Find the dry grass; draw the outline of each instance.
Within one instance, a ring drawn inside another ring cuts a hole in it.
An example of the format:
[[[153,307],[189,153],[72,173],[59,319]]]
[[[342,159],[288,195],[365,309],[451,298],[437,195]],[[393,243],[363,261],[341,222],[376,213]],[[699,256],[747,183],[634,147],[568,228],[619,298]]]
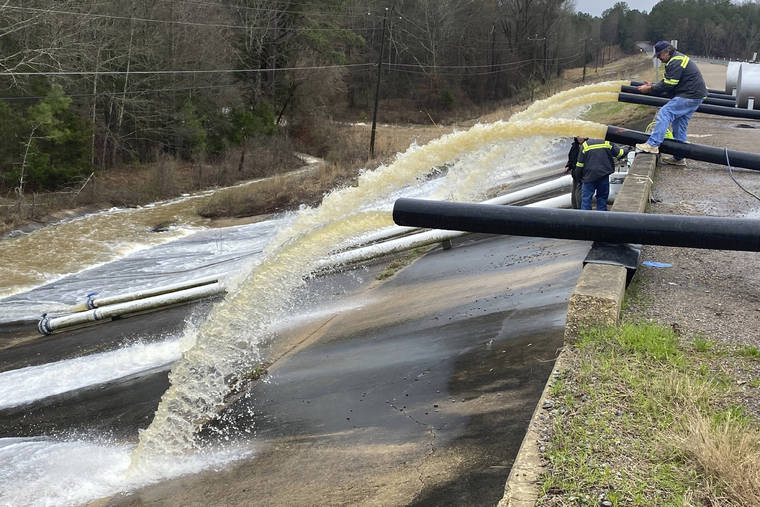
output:
[[[612,80],[646,78],[651,79],[652,63],[651,59],[641,53],[621,58],[597,69],[592,66],[587,66],[586,82],[582,80],[583,74],[582,67],[564,70],[560,79],[555,79],[544,85],[537,86],[531,95],[528,89],[523,96],[504,102],[491,112],[482,116],[479,121],[490,122],[508,119],[511,115],[524,109],[535,100],[545,99],[559,92],[574,88],[580,85]]]
[[[30,229],[69,216],[114,206],[124,207],[137,206],[208,188],[231,185],[240,181],[263,177],[294,169],[304,164],[292,155],[293,149],[292,143],[284,138],[269,138],[266,143],[250,143],[245,158],[245,164],[240,168],[240,149],[231,150],[222,160],[210,162],[191,162],[179,161],[167,155],[160,155],[155,163],[145,164],[134,164],[98,173],[88,180],[75,182],[71,187],[55,192],[27,192],[21,200],[10,191],[4,197],[0,197],[0,235],[10,230],[21,228]]]
[[[613,505],[760,505],[760,424],[756,417],[750,415],[742,401],[742,395],[758,396],[757,387],[740,388],[734,378],[715,366],[727,360],[741,368],[751,367],[756,359],[743,357],[738,350],[702,346],[697,341],[678,336],[672,329],[649,322],[626,322],[615,328],[589,330],[568,353],[568,367],[554,382],[551,389],[552,410],[548,414],[551,424],[545,429],[547,471],[543,479],[543,495],[536,505],[598,505],[603,500]]]
[[[331,143],[323,154],[325,162],[313,170],[298,174],[280,175],[275,178],[238,188],[218,191],[206,205],[197,211],[201,216],[215,219],[227,217],[245,217],[282,211],[295,208],[302,204],[317,205],[325,193],[337,187],[353,184],[360,171],[364,169],[373,169],[382,163],[389,163],[396,154],[404,151],[414,142],[424,144],[444,133],[451,132],[450,128],[431,126],[427,127],[411,126],[381,126],[377,128],[375,151],[376,158],[368,163],[367,158],[369,149],[370,129],[369,125],[356,125],[332,123],[325,125],[321,136],[328,132]]]
[[[217,191],[207,203],[197,211],[199,215],[208,218],[237,217],[246,217],[277,212],[295,208],[302,204],[313,205],[318,203],[326,191],[341,185],[351,184],[358,174],[358,169],[334,164],[318,164],[312,170],[298,171],[291,174],[280,175],[243,186]]]
[[[719,504],[727,500],[733,505],[740,505],[749,507],[760,505],[760,435],[752,431],[741,417],[737,418],[730,415],[719,421],[711,420],[695,410],[685,414],[681,430],[673,435],[676,442],[690,457],[698,462],[704,474],[714,479],[716,485],[715,489],[718,493],[711,499],[713,504]]]

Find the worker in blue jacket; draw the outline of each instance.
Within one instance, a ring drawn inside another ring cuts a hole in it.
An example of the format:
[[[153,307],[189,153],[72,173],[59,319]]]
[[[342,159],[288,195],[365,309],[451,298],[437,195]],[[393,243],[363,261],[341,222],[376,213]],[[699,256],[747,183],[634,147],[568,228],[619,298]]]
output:
[[[608,141],[597,139],[587,139],[582,143],[576,164],[576,169],[582,181],[582,187],[581,210],[592,210],[592,198],[596,192],[596,208],[600,211],[607,211],[607,200],[609,196],[609,175],[614,172],[615,164],[614,160],[625,158],[629,150],[618,146]]]
[[[646,143],[636,144],[637,149],[651,153],[659,153],[659,146],[662,142],[669,125],[671,125],[674,139],[681,142],[686,142],[688,122],[693,114],[699,107],[707,94],[706,86],[702,75],[696,64],[687,56],[679,52],[669,43],[665,41],[658,41],[654,47],[655,56],[666,65],[664,79],[654,84],[647,82],[637,87],[641,93],[670,97],[672,99],[658,111],[655,126]],[[676,165],[686,165],[683,160],[672,157],[663,161]]]

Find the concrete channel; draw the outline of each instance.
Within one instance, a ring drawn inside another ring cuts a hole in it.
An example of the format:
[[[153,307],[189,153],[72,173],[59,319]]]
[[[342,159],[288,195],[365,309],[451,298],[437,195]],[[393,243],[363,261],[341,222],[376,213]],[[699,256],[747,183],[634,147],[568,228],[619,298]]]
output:
[[[282,330],[264,354],[274,360],[266,380],[250,387],[248,396],[229,406],[224,415],[225,437],[255,447],[253,456],[228,468],[177,478],[95,503],[112,505],[173,504],[287,505],[373,503],[427,505],[494,505],[502,496],[506,477],[563,339],[566,302],[579,275],[589,243],[532,238],[473,236],[455,239],[451,251],[437,247],[389,279],[375,282],[384,262],[315,279],[304,289],[305,313],[326,300],[333,308],[299,325]],[[138,429],[146,426],[167,383],[167,367],[0,412],[0,436],[77,435],[110,435],[118,441],[133,441]],[[201,319],[209,307],[202,305],[177,306],[168,311],[126,317],[98,327],[86,327],[32,340],[0,351],[0,361],[7,370],[111,348],[130,337],[176,333],[188,318]]]

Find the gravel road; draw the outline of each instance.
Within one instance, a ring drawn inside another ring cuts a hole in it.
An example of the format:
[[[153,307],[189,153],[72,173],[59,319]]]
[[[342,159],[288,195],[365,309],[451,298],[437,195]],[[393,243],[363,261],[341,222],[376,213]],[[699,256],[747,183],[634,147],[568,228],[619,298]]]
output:
[[[760,346],[760,272],[757,268],[759,253],[650,246],[645,246],[641,259],[671,264],[669,268],[641,266],[637,275],[640,286],[640,304],[634,304],[630,313],[655,319],[685,333],[696,334],[726,343]],[[686,168],[661,164],[656,179],[649,213],[760,218],[760,201],[744,191],[731,180],[727,166],[689,160]],[[689,142],[745,151],[760,152],[760,121],[727,118],[696,113],[689,125]],[[734,177],[748,190],[760,196],[760,171],[734,169]],[[700,64],[710,88],[723,89],[725,66]]]

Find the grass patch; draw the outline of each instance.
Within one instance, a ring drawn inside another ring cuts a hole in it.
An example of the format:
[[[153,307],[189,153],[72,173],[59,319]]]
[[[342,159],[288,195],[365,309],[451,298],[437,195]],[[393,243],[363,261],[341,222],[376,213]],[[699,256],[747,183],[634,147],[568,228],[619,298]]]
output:
[[[418,247],[406,253],[402,256],[393,259],[383,271],[376,275],[376,280],[383,280],[391,277],[399,271],[414,261],[418,257],[424,253],[426,249],[422,247]]]
[[[622,312],[628,312],[634,308],[641,307],[650,303],[651,301],[651,296],[645,295],[642,289],[642,284],[645,283],[645,274],[639,270],[628,285],[622,303]]]
[[[330,164],[324,164],[311,170],[281,175],[247,185],[219,190],[204,204],[196,211],[199,215],[207,218],[238,217],[252,216],[295,208],[302,204],[314,205],[318,203],[329,189],[352,183],[358,174],[358,169]]]
[[[542,495],[537,505],[598,505],[604,501],[608,505],[760,505],[760,424],[736,402],[737,385],[708,365],[715,355],[715,345],[707,340],[696,340],[693,346],[683,343],[671,328],[648,322],[626,322],[617,327],[587,330],[569,354],[573,365],[552,385],[551,394],[555,402],[550,440],[546,452],[548,467],[542,483]],[[741,350],[737,350],[733,359],[742,361]]]
[[[651,120],[653,112],[651,106],[616,102],[595,103],[582,117],[582,119],[610,125],[615,125],[632,124]]]
[[[749,358],[751,359],[760,360],[760,351],[757,347],[753,346],[745,346],[740,348],[738,352],[741,357]]]
[[[715,351],[717,347],[717,343],[713,340],[706,338],[702,336],[697,336],[694,340],[694,347],[695,351],[702,353],[706,353],[710,352]]]

